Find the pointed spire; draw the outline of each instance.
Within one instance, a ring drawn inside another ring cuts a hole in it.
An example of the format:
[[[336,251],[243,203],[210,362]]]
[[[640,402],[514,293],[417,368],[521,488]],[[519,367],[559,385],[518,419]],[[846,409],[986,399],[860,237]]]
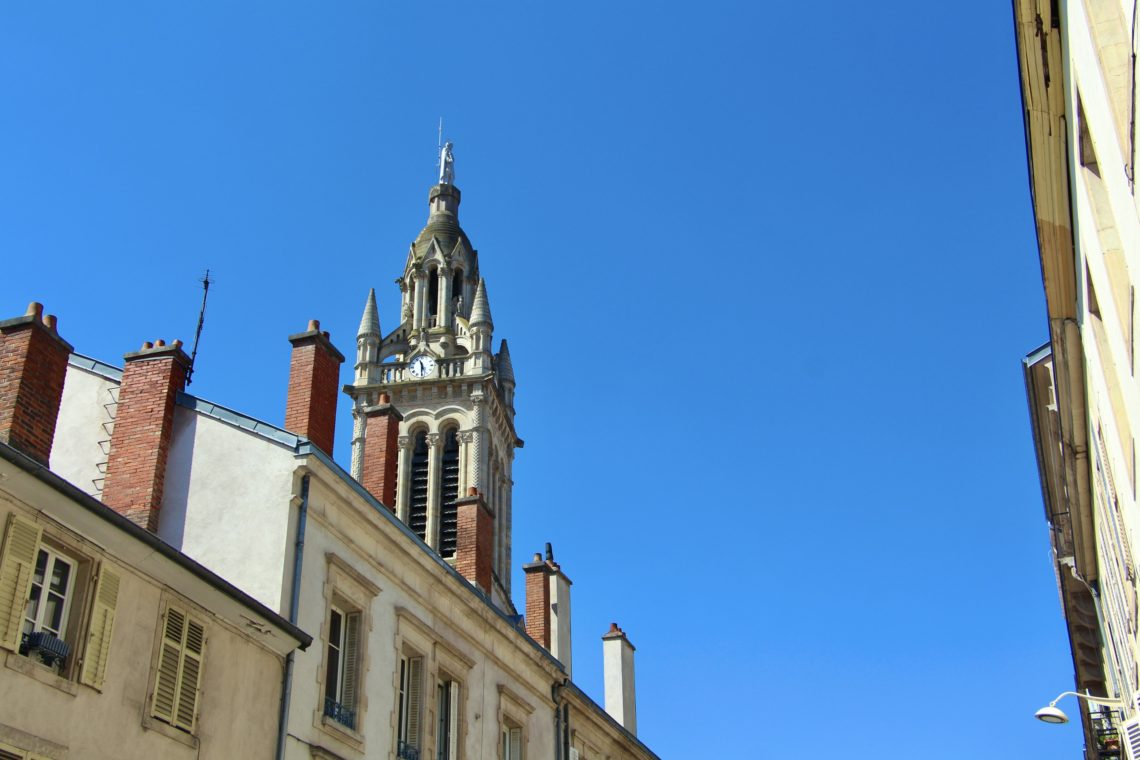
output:
[[[368,335],[381,336],[380,325],[378,316],[378,312],[374,287],[369,292],[358,333],[358,337]]]
[[[482,323],[492,324],[492,320],[487,297],[484,279],[480,278],[478,284],[471,311],[469,323],[473,326]]]
[[[500,381],[505,382],[515,383],[515,378],[512,364],[506,339],[502,339],[497,359],[497,365]]]

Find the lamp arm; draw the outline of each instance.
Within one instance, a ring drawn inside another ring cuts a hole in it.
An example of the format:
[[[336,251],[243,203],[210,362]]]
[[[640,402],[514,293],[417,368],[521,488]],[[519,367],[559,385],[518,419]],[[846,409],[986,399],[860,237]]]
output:
[[[1101,697],[1070,691],[1066,691],[1057,696],[1049,705],[1053,706],[1064,697],[1070,695],[1078,697],[1078,698],[1103,704],[1116,705],[1124,705],[1123,700],[1119,698]]]

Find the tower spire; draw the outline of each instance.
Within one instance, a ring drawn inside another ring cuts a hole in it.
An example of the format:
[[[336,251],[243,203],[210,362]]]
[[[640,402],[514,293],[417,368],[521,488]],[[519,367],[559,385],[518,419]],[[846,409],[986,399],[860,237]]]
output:
[[[473,326],[483,323],[492,324],[492,320],[488,301],[484,279],[480,277],[477,287],[470,315],[469,323]]]

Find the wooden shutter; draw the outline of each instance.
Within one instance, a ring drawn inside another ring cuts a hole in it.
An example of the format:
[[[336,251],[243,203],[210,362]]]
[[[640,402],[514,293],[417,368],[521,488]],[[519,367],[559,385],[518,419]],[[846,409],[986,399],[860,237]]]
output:
[[[204,650],[204,629],[202,625],[190,619],[182,611],[168,607],[164,622],[164,628],[155,686],[152,712],[154,716],[188,732],[193,732],[197,707],[198,690]]]
[[[448,715],[448,732],[449,752],[448,756],[449,760],[458,760],[458,749],[459,719],[459,697],[460,685],[453,680],[448,683],[449,706]]]
[[[80,681],[99,690],[103,685],[112,634],[120,582],[120,576],[109,568],[104,561],[100,571],[90,621],[82,670]]]
[[[408,681],[407,692],[408,696],[407,727],[407,744],[418,749],[421,743],[421,725],[422,673],[422,657],[414,657],[408,659]]]
[[[13,514],[10,518],[0,562],[0,647],[16,650],[19,644],[24,612],[31,586],[39,544],[42,536],[42,529],[33,522]]]
[[[345,622],[344,650],[342,654],[343,680],[343,687],[340,702],[347,709],[354,710],[356,706],[357,694],[359,679],[359,643],[360,613],[356,612],[347,615]]]
[[[182,664],[180,676],[178,706],[175,718],[175,725],[188,731],[193,731],[197,710],[198,693],[204,648],[205,633],[203,625],[188,619],[186,639],[182,655]]]

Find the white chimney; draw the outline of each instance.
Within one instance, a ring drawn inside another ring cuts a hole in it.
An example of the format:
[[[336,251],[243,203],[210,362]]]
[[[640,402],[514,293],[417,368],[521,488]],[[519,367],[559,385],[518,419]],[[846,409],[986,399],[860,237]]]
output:
[[[632,734],[636,735],[636,719],[634,665],[634,647],[620,627],[613,622],[609,631],[602,637],[603,643],[605,711]]]

